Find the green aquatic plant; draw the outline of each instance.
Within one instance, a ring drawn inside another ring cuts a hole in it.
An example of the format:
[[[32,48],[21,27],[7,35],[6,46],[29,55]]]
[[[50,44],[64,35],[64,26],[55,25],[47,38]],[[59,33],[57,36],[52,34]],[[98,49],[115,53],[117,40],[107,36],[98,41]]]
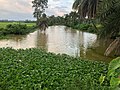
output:
[[[111,89],[108,82],[103,82],[103,86],[99,85],[99,78],[101,74],[106,75],[108,66],[107,64],[101,62],[84,60],[79,58],[80,57],[73,57],[63,54],[62,55],[58,54],[56,56],[56,54],[44,51],[45,50],[38,49],[32,48],[34,49],[29,49],[23,50],[25,49],[20,49],[16,50],[11,48],[0,48],[0,90],[109,90]]]
[[[108,72],[106,76],[105,76],[101,75],[100,79],[99,80],[101,85],[104,81],[105,79],[105,77],[110,81],[110,86],[113,87],[118,87],[120,84],[120,57],[117,58],[112,60],[109,64],[108,68]]]
[[[110,85],[112,86],[116,86],[120,85],[120,57],[117,58],[110,62],[108,69],[108,72],[107,77],[110,78],[111,78],[110,81]]]

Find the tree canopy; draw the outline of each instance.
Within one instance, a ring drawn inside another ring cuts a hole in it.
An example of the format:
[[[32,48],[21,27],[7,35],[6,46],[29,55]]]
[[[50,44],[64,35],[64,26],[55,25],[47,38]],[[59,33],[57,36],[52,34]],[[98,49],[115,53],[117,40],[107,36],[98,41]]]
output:
[[[34,0],[33,2],[32,0],[34,11],[34,13],[33,14],[36,19],[37,17],[37,24],[38,22],[38,21],[42,15],[45,11],[45,8],[47,8],[48,2],[48,0]]]
[[[120,39],[120,0],[75,0],[75,2],[73,4],[73,9],[77,11],[76,12],[80,14],[81,16],[81,18],[85,18],[86,16],[91,19],[96,18],[98,15],[98,19],[99,18],[101,22],[99,22],[103,25],[103,29],[101,31],[100,29],[99,36],[102,37],[113,38],[115,39],[110,45],[107,49],[105,53],[105,55],[107,55],[111,53],[112,51],[116,51],[115,52],[116,55],[120,55],[120,43],[119,45]]]

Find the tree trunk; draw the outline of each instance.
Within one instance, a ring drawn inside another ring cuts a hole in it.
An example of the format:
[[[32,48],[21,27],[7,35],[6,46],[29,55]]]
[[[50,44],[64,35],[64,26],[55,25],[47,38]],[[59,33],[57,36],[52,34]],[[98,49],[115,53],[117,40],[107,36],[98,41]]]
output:
[[[36,24],[38,27],[39,21],[39,19],[37,15],[37,20]]]
[[[118,56],[120,55],[120,37],[118,38],[116,38],[109,46],[106,50],[104,54],[105,56],[109,56],[114,50],[116,52],[114,54]]]
[[[116,48],[115,54],[116,56],[120,56],[120,38],[119,36],[118,42],[118,46]]]

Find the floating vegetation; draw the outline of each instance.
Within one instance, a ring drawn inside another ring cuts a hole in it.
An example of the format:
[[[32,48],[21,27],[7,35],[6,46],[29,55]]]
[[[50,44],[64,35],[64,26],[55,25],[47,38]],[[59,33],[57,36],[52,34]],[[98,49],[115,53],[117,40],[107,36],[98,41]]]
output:
[[[101,74],[106,75],[108,66],[104,63],[98,62],[93,61],[95,62],[79,59],[81,58],[77,58],[71,57],[67,55],[62,55],[58,54],[48,53],[43,50],[39,49],[25,49],[27,50],[20,49],[16,50],[11,48],[0,48],[0,90],[110,90],[109,80],[102,83],[102,85],[100,85],[99,79],[101,75]]]

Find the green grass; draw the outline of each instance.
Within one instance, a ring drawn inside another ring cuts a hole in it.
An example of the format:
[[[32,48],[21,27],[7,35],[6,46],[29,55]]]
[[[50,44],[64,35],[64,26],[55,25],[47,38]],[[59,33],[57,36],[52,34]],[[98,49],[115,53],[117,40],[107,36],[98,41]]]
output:
[[[4,28],[9,24],[19,24],[19,22],[0,22],[0,28]],[[36,24],[34,23],[26,23],[20,22],[20,24],[25,24],[30,27]]]
[[[104,63],[96,62],[89,61],[78,58],[71,57],[67,55],[57,55],[52,53],[48,53],[43,50],[39,49],[28,49],[24,50],[22,49],[16,50],[9,48],[0,48],[0,90],[111,90],[108,82],[106,81],[101,85],[100,86],[99,79],[101,75],[101,74],[106,75],[108,66]]]
[[[4,28],[9,24],[13,24],[10,22],[0,22],[0,28]]]
[[[36,30],[35,27],[36,29],[35,23],[30,23],[16,22],[0,22],[0,39],[4,39],[5,37],[5,39],[10,37],[7,37],[12,34],[19,35],[23,35],[27,34]]]
[[[35,23],[22,23],[20,24],[25,24],[29,27],[34,26],[37,24]]]

